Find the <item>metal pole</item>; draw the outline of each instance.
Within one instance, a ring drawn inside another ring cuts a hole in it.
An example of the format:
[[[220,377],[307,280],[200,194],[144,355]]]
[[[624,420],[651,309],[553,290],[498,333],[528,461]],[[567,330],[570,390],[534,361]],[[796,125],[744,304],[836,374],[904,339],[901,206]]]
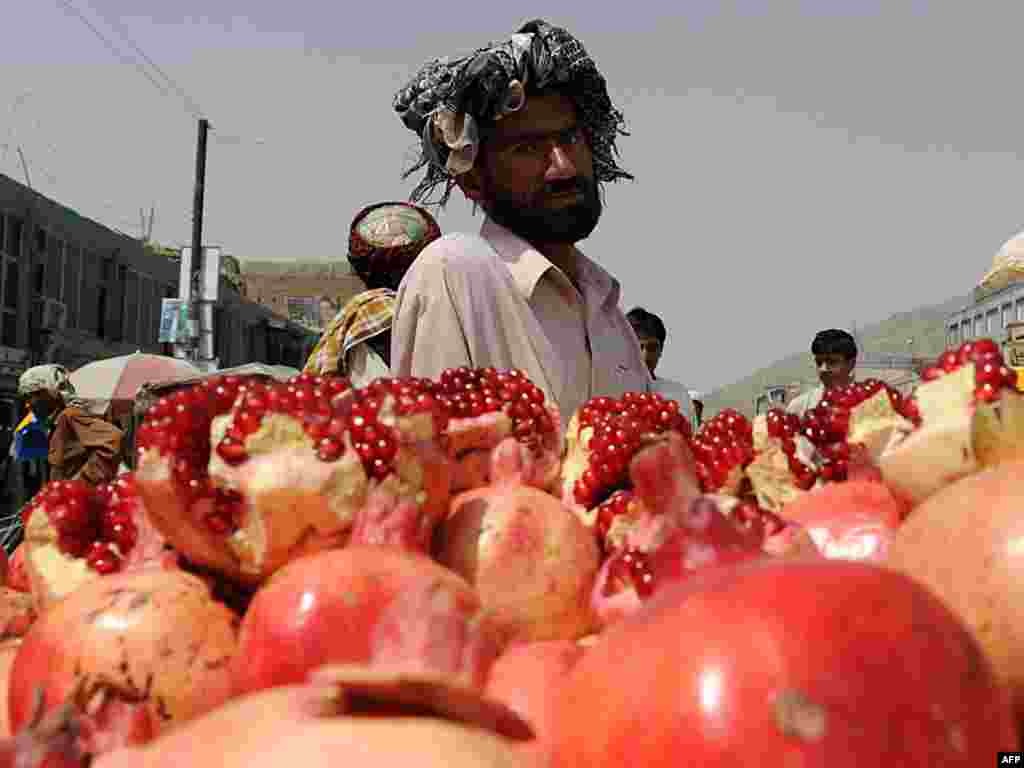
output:
[[[202,254],[202,235],[207,144],[209,122],[206,118],[201,118],[198,123],[198,138],[196,160],[196,169],[193,208],[192,257],[191,271],[192,289],[196,288],[203,261]],[[198,291],[190,290],[189,317],[194,328],[201,333],[197,301],[201,297],[196,295]],[[197,348],[194,344],[193,349],[193,360]]]

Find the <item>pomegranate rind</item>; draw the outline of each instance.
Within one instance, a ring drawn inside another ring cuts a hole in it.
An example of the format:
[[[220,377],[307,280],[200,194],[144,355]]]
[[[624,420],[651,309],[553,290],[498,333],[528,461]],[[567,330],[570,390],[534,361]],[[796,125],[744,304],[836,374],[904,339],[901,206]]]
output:
[[[755,458],[745,469],[746,476],[750,481],[759,506],[763,509],[779,514],[787,504],[795,500],[806,492],[794,485],[794,479],[789,466],[789,460],[778,438],[768,438],[763,447]]]
[[[153,727],[159,733],[221,705],[231,696],[229,664],[236,647],[238,617],[211,597],[209,587],[200,579],[182,571],[147,570],[106,576],[92,581],[51,608],[26,635],[13,664],[9,694],[11,723],[15,729],[25,725],[30,714],[30,692],[38,685],[44,686],[47,711],[61,702],[78,690],[82,707],[100,690],[112,695],[113,700],[143,705]],[[68,631],[76,631],[75,642],[69,642]]]
[[[411,672],[400,667],[372,667],[364,665],[328,665],[312,671],[310,682],[321,695],[325,710],[331,714],[359,714],[361,710],[405,708],[491,731],[510,740],[523,741],[533,738],[534,734],[530,725],[511,708],[486,694],[479,688],[426,672]]]
[[[888,446],[879,457],[878,463],[884,482],[898,495],[915,505],[920,503],[943,487],[977,471],[980,467],[975,451],[973,438],[975,375],[974,364],[968,363],[957,370],[920,386],[914,396],[923,422],[921,426]]]
[[[30,516],[25,525],[24,542],[26,571],[28,576],[30,590],[38,612],[42,613],[50,606],[66,597],[91,581],[99,578],[99,574],[87,566],[86,558],[76,558],[62,552],[58,545],[58,533],[48,516],[40,509]]]
[[[979,402],[976,406],[972,438],[975,454],[980,467],[990,467],[1000,463],[1018,461],[1024,458],[1024,395],[1012,390],[1003,389],[997,403]]]
[[[864,446],[870,459],[876,460],[892,445],[914,429],[913,424],[897,412],[887,391],[883,389],[853,408],[850,412],[847,442]]]

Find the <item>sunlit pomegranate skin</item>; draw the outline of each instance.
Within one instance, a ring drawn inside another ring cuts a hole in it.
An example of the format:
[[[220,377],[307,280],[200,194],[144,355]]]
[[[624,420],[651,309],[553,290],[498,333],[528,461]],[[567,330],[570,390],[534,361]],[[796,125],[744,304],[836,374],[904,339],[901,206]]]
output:
[[[236,646],[237,619],[231,611],[212,600],[206,583],[179,570],[150,569],[113,574],[87,582],[48,610],[25,635],[12,666],[8,694],[10,722],[16,731],[28,726],[33,718],[36,691],[42,691],[45,713],[67,704],[80,720],[76,744],[87,754],[98,754],[124,744],[143,743],[159,733],[221,705],[231,694],[229,663]]]
[[[475,768],[537,768],[537,764],[517,748],[517,742],[489,729],[436,716],[410,716],[398,706],[388,713],[347,715],[343,700],[337,698],[321,703],[311,696],[313,687],[303,685],[280,687],[237,698],[225,706],[144,747],[117,751],[100,757],[92,768],[174,768],[181,765],[215,765],[224,768],[277,768],[284,762],[315,768],[342,766],[350,768]]]
[[[491,665],[502,649],[500,639],[475,592],[462,578],[426,557],[388,547],[352,546],[346,549],[315,554],[288,563],[256,594],[242,622],[238,653],[232,668],[235,690],[242,693],[301,682],[315,669],[326,664],[400,665],[409,670],[425,670],[482,688]]]
[[[571,640],[589,633],[594,627],[589,597],[599,564],[599,548],[592,532],[558,498],[523,482],[522,477],[531,474],[531,455],[527,447],[509,437],[493,450],[490,486],[461,493],[453,499],[449,515],[438,534],[438,559],[472,584],[508,641]]]
[[[993,751],[1019,749],[1019,740],[1007,691],[996,682],[991,666],[971,634],[932,594],[901,574],[870,564],[843,561],[767,559],[734,567],[710,569],[655,596],[645,610],[607,630],[572,670],[557,705],[553,767],[589,768],[636,765],[658,768],[684,763],[711,767],[745,765],[754,754],[758,765],[775,766],[976,766],[992,760]]]

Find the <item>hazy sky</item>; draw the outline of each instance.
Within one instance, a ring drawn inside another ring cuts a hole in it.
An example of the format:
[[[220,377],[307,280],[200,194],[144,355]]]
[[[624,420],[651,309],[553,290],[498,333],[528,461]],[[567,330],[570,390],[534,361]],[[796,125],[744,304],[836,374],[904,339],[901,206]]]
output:
[[[34,187],[86,215],[136,236],[141,230],[139,208],[156,207],[154,238],[172,246],[190,242],[196,120],[172,85],[162,94],[133,64],[125,64],[66,5],[79,9],[127,60],[142,62],[123,30],[211,120],[204,240],[243,258],[343,258],[351,215],[370,201],[405,198],[412,185],[399,180],[414,139],[390,109],[393,93],[429,57],[466,53],[538,16],[568,28],[582,40],[608,79],[613,99],[624,110],[633,135],[621,140],[622,162],[638,179],[609,187],[604,219],[584,249],[622,280],[624,310],[639,303],[664,317],[670,337],[660,373],[707,390],[805,347],[821,326],[862,324],[971,290],[1002,242],[1024,227],[1021,84],[1024,2],[819,1],[815,2],[684,2],[671,14],[667,2],[425,3],[258,2],[237,0],[0,0],[6,22],[0,54],[0,172],[24,180],[15,147],[23,147]],[[454,200],[438,218],[446,231],[480,226],[463,199]]]

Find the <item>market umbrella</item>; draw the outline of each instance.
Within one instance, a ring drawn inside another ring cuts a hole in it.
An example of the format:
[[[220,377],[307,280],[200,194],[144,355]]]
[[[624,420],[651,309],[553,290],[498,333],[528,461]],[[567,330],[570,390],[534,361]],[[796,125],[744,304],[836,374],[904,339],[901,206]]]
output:
[[[88,401],[133,401],[141,387],[147,383],[176,381],[201,375],[201,371],[188,361],[172,357],[138,352],[131,354],[101,360],[82,366],[69,375],[78,396]]]

